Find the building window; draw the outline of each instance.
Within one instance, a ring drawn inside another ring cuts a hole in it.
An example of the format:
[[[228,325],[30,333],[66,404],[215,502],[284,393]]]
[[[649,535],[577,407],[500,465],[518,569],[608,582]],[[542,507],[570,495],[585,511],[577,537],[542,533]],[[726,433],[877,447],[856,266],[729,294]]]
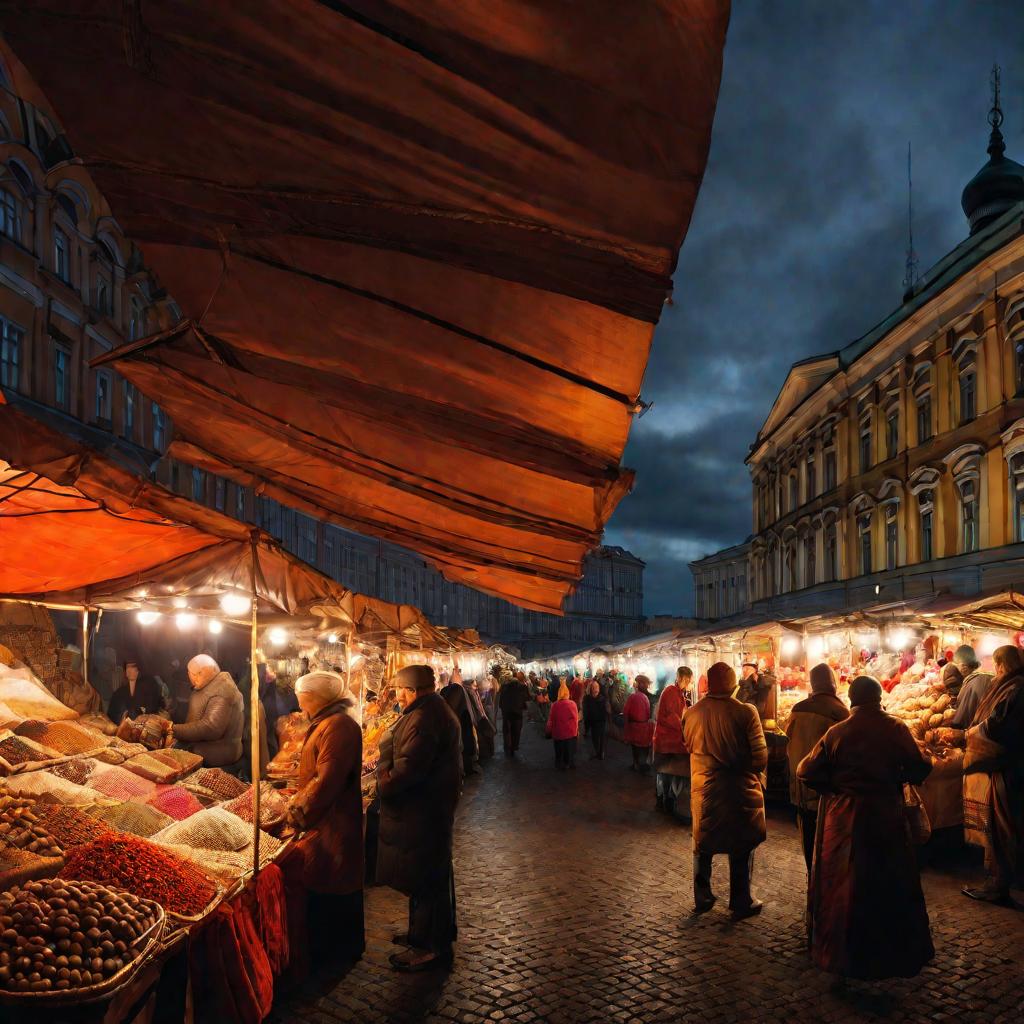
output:
[[[805,572],[804,585],[807,587],[814,586],[816,582],[816,536],[811,532],[805,539],[804,543],[805,547]]]
[[[873,570],[871,523],[872,518],[870,513],[866,513],[858,517],[858,526],[860,534],[861,564],[861,571],[863,575],[870,575]]]
[[[137,340],[145,335],[145,309],[141,301],[138,297],[133,296],[130,300],[130,318],[128,328],[128,336],[129,340]]]
[[[959,422],[963,424],[972,421],[977,415],[977,375],[976,354],[973,349],[969,349],[957,360],[957,367],[959,388],[960,412]]]
[[[97,275],[95,293],[94,308],[101,314],[105,316],[111,316],[113,306],[112,299],[112,287],[110,279],[104,274],[101,273]]]
[[[759,486],[758,491],[759,513],[759,525],[762,529],[767,525],[768,517],[767,513],[768,507],[768,489],[766,484],[762,482]]]
[[[171,461],[171,489],[176,493],[180,493],[181,489],[180,470],[180,465],[175,461]]]
[[[215,478],[215,508],[220,511],[224,511],[226,506],[226,480],[219,476]]]
[[[978,485],[976,480],[968,479],[959,483],[960,499],[961,527],[961,553],[969,553],[977,551],[979,547],[978,496]]]
[[[796,569],[796,549],[795,542],[788,542],[784,548],[784,591],[790,591],[798,589],[798,583]]]
[[[0,193],[0,231],[4,235],[21,245],[23,234],[23,209],[21,201],[12,193],[3,189]]]
[[[235,504],[235,517],[243,522],[246,518],[246,497],[245,488],[240,485],[236,487]]]
[[[0,385],[15,391],[19,389],[21,352],[24,335],[23,329],[5,318],[0,317]]]
[[[817,495],[817,488],[815,458],[815,453],[813,448],[808,451],[806,465],[806,497],[809,502]]]
[[[163,451],[166,440],[166,419],[162,408],[155,402],[151,405],[153,429],[152,440],[153,449],[159,452]]]
[[[885,523],[886,567],[888,571],[896,568],[898,563],[898,507],[894,504],[888,504],[885,509]]]
[[[859,458],[860,472],[863,473],[869,470],[872,464],[872,432],[871,428],[870,417],[861,421],[859,452]]]
[[[934,558],[934,543],[933,539],[934,523],[934,513],[933,506],[930,502],[930,494],[926,500],[926,491],[919,496],[920,520],[920,560],[927,563]]]
[[[789,476],[789,504],[790,510],[794,510],[799,507],[799,488],[797,475],[794,473]]]
[[[134,440],[135,430],[137,395],[134,385],[128,381],[124,381],[123,390],[123,436],[129,440]]]
[[[1013,530],[1014,541],[1024,542],[1024,451],[1012,456],[1010,463],[1011,505],[1014,519]]]
[[[58,345],[54,347],[54,397],[55,405],[60,409],[69,410],[71,385],[70,378],[70,352],[62,346]]]
[[[918,444],[924,443],[932,438],[932,412],[930,391],[927,391],[917,397],[916,402]]]
[[[832,522],[826,526],[824,538],[824,582],[834,582],[838,577],[838,537],[836,524]]]
[[[96,371],[95,384],[95,417],[98,422],[109,427],[111,420],[111,407],[112,397],[111,376],[105,371]]]
[[[54,227],[54,270],[57,276],[66,283],[71,284],[71,262],[70,243],[67,234],[59,227]]]
[[[825,493],[833,490],[837,485],[837,461],[835,449],[831,449],[824,452],[824,483]]]
[[[894,405],[887,410],[886,421],[886,455],[887,459],[891,459],[897,456],[899,448],[899,412],[898,405]]]
[[[192,499],[197,502],[203,502],[205,499],[205,475],[203,470],[193,466],[191,474],[191,481]]]

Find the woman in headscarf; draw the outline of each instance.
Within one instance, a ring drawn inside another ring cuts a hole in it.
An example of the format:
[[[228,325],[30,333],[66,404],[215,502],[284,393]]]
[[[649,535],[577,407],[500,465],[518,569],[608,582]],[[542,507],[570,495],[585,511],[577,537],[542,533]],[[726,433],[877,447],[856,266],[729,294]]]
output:
[[[849,717],[849,710],[838,697],[835,675],[829,664],[821,663],[812,668],[810,674],[811,696],[797,703],[793,708],[786,726],[790,800],[796,811],[807,871],[811,870],[818,813],[819,794],[801,783],[797,776],[797,768],[802,760],[833,725]]]
[[[690,821],[690,770],[689,757],[683,738],[683,716],[688,706],[688,693],[692,680],[692,669],[681,665],[673,682],[664,689],[658,700],[653,744],[656,779],[656,808],[671,814],[677,812],[686,821]]]
[[[575,751],[579,725],[579,710],[575,702],[570,699],[569,689],[563,682],[557,693],[557,700],[552,705],[545,732],[554,741],[556,769],[563,770],[575,767]]]
[[[634,691],[627,700],[623,708],[624,728],[624,741],[632,747],[632,760],[630,770],[646,773],[649,769],[650,749],[654,732],[654,726],[651,720],[651,708],[648,692],[651,682],[647,675],[636,675],[634,682]]]
[[[923,756],[906,725],[881,709],[882,688],[875,678],[860,675],[850,684],[849,695],[853,711],[849,718],[831,727],[796,769],[799,781],[822,795],[808,900],[811,955],[818,967],[841,976],[869,980],[915,976],[934,956],[927,911],[905,812],[904,784],[920,784],[932,770],[931,762]]]
[[[964,763],[965,833],[968,842],[983,847],[985,855],[986,883],[980,888],[964,887],[964,894],[974,899],[1006,905],[1011,904],[1010,888],[1019,883],[1024,863],[1024,661],[1017,647],[1007,645],[999,648],[993,654],[996,674],[974,717],[975,725],[967,731],[967,746]]]
[[[331,952],[344,961],[359,959],[364,951],[362,798],[361,794],[362,732],[352,713],[355,701],[345,693],[344,678],[333,672],[315,671],[299,677],[294,688],[301,709],[310,719],[300,758],[296,792],[289,805],[289,820],[300,834],[283,867],[290,882],[303,886],[308,892],[308,930],[311,954],[316,958]]]

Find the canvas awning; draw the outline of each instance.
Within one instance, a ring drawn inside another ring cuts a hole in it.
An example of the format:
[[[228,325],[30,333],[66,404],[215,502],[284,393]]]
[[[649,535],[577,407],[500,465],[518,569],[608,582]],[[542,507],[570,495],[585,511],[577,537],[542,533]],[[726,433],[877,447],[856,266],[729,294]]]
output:
[[[142,3],[119,0],[37,0],[0,4],[0,29],[45,93],[82,162],[189,321],[182,328],[111,358],[119,371],[168,409],[178,434],[171,453],[216,472],[266,487],[264,493],[350,528],[398,543],[429,558],[449,578],[538,610],[556,611],[582,573],[582,560],[633,479],[619,462],[637,404],[650,344],[704,172],[728,18],[728,0],[591,0],[587,4],[395,0],[329,4],[312,0],[266,0],[261,4]]]
[[[255,539],[258,561],[257,589],[262,611],[305,617],[373,632],[415,630],[426,639],[434,628],[418,609],[358,595],[283,550],[271,536],[141,479],[101,454],[5,403],[0,395],[0,598],[36,601],[48,604],[115,609],[170,608],[175,597],[187,597],[191,608],[216,607],[219,597],[228,592],[251,593],[252,544]]]

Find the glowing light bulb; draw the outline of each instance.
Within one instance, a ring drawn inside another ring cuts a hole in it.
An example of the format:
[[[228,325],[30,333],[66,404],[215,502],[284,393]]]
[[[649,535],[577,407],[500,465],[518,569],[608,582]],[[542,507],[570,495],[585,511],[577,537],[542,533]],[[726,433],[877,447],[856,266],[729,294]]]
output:
[[[208,622],[208,630],[210,634],[219,635],[223,629],[223,625],[218,619],[210,619]]]
[[[327,639],[329,644],[334,644],[338,643],[338,635],[335,633],[330,633]]]
[[[189,606],[187,600],[183,597],[175,597],[172,602],[174,607],[178,609],[185,609]]]
[[[787,636],[782,640],[781,649],[782,654],[786,656],[793,656],[799,651],[800,645],[800,639],[794,636]]]
[[[136,616],[137,620],[140,625],[147,626],[151,625],[159,619],[161,613],[154,611],[139,611]]]
[[[226,593],[220,599],[220,606],[224,613],[231,616],[236,616],[244,614],[250,610],[251,606],[251,599],[247,596],[235,593]]]
[[[175,621],[178,629],[184,631],[192,628],[196,625],[197,617],[194,613],[188,612],[181,612],[175,616]]]
[[[288,641],[288,634],[283,628],[275,627],[269,631],[269,641],[275,646],[282,646]]]

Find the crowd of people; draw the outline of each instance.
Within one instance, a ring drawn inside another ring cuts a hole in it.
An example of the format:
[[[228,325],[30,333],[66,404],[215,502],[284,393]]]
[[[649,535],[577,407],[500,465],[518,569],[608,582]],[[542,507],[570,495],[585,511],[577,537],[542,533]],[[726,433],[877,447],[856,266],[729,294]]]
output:
[[[930,774],[933,765],[904,723],[882,710],[882,684],[867,674],[851,680],[848,706],[838,697],[835,673],[824,663],[810,671],[811,695],[794,706],[786,725],[790,799],[795,811],[808,878],[807,917],[810,949],[815,964],[844,978],[877,979],[914,976],[935,956],[916,854],[920,800],[914,789]],[[768,750],[762,724],[776,716],[776,685],[771,673],[745,663],[739,680],[729,665],[717,662],[695,688],[692,670],[682,666],[652,706],[650,678],[637,674],[628,693],[621,675],[603,672],[592,679],[520,673],[502,683],[498,705],[513,716],[506,728],[505,754],[515,756],[523,718],[531,701],[553,744],[557,771],[574,768],[580,726],[593,743],[592,758],[604,758],[606,732],[613,727],[630,750],[630,771],[654,774],[656,807],[692,825],[694,912],[707,913],[717,901],[710,882],[713,857],[722,854],[729,860],[729,909],[737,919],[757,915],[763,904],[751,891],[755,850],[768,836],[764,799]],[[965,745],[964,806],[967,838],[985,850],[985,883],[962,891],[972,899],[1012,906],[1011,888],[1024,882],[1024,663],[1020,649],[1005,645],[994,652],[995,675],[984,674],[974,650],[964,645],[945,668],[944,679],[957,711],[945,738]]]

